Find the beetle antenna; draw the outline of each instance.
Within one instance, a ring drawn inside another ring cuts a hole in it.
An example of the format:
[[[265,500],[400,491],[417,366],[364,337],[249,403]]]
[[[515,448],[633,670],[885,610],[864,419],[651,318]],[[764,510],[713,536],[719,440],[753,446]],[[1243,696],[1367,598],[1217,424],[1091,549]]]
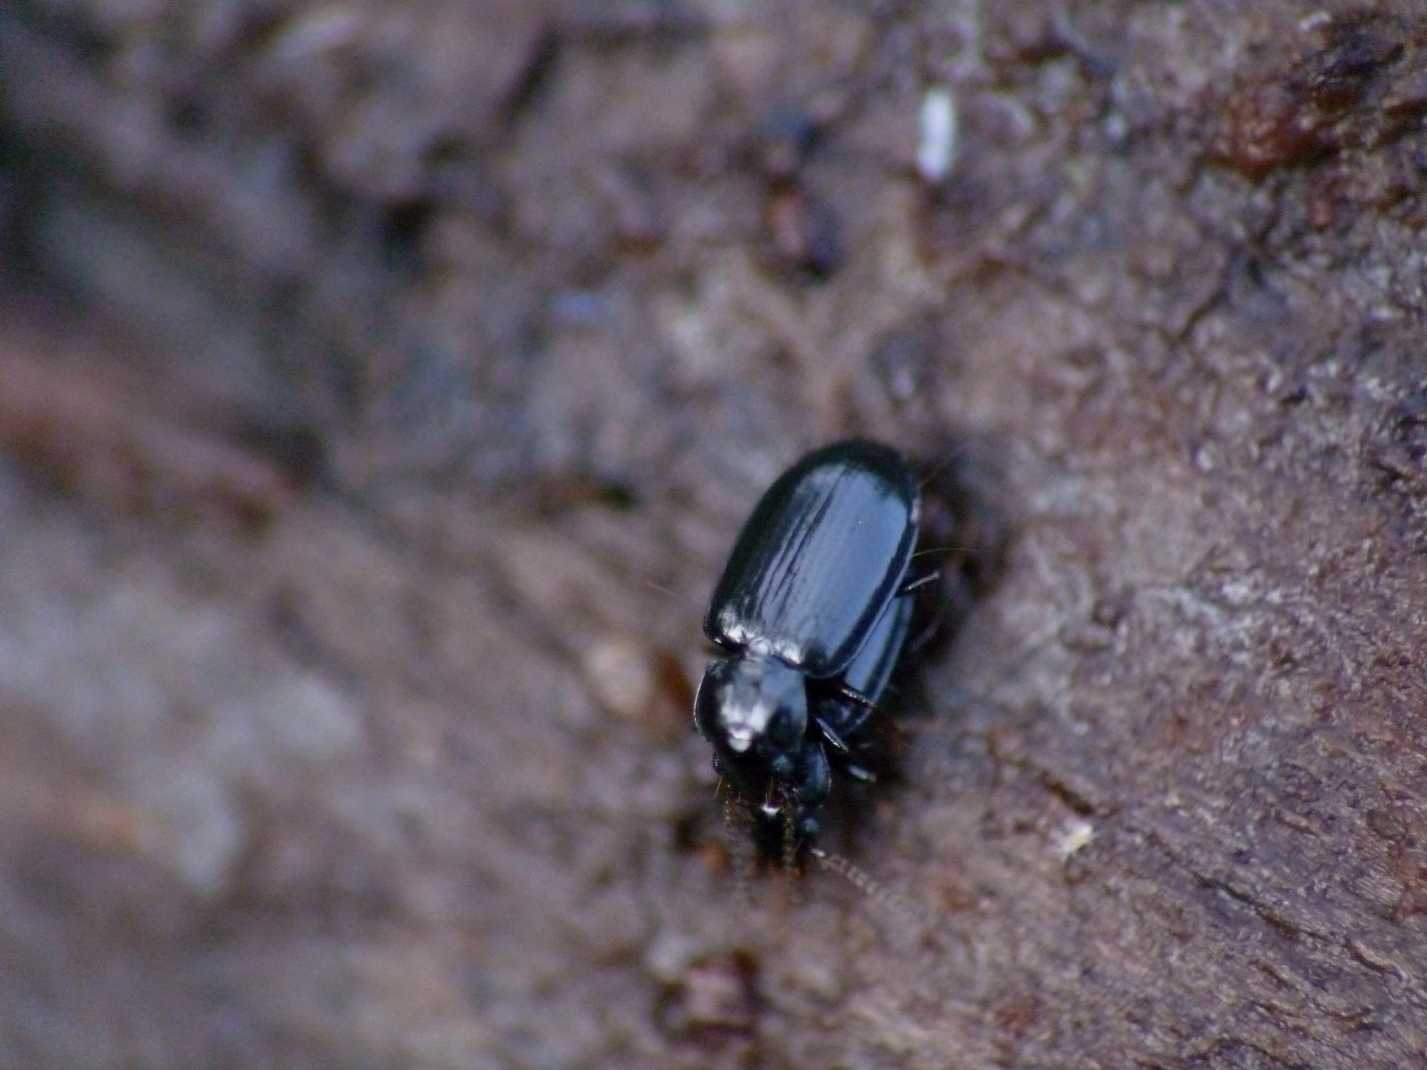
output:
[[[925,911],[907,898],[877,880],[865,870],[843,855],[830,853],[818,847],[810,847],[809,852],[822,868],[841,876],[865,895],[877,905],[906,924],[926,928],[930,926],[930,920]]]
[[[783,816],[782,864],[785,872],[793,873],[796,869],[796,864],[799,847],[799,843],[797,839],[792,806],[785,806]]]
[[[959,464],[969,456],[970,452],[965,445],[959,444],[947,451],[945,455],[932,465],[921,465],[923,470],[918,481],[919,489],[925,490],[931,483],[941,477],[943,473],[953,466]]]
[[[911,558],[915,559],[919,557],[956,552],[972,553],[986,548],[985,545],[972,542],[965,543],[952,543],[918,549],[912,553]]]
[[[725,837],[733,870],[735,898],[746,909],[754,904],[753,881],[756,865],[754,848],[746,833],[749,822],[747,808],[732,795],[727,795],[724,801],[723,812]]]

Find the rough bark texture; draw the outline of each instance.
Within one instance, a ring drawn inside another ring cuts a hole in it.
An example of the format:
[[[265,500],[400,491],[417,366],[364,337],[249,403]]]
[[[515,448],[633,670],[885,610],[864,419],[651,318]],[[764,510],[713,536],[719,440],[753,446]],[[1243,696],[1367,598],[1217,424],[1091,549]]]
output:
[[[1427,355],[1423,352],[1427,22],[1419,2],[725,3],[16,0],[0,6],[0,227],[7,259],[0,358],[0,1065],[19,1067],[1406,1067],[1427,1061]],[[832,842],[884,888],[869,898],[830,872],[757,879],[741,899],[703,747],[687,727],[702,604],[735,529],[762,485],[808,445],[855,430],[964,465],[1011,523],[1003,577],[925,676],[925,716],[909,721],[903,780],[854,807]],[[950,90],[959,122],[950,179],[932,189],[916,173],[919,108],[932,87]]]

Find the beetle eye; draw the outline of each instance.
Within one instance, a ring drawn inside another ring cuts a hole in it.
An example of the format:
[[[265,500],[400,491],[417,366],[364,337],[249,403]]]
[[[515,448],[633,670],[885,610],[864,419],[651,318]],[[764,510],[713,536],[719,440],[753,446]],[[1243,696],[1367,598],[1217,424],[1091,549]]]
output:
[[[718,716],[723,688],[720,684],[720,676],[725,675],[724,667],[727,663],[723,661],[714,661],[708,665],[696,694],[694,713],[695,726],[700,733],[712,742],[716,742],[719,733]]]

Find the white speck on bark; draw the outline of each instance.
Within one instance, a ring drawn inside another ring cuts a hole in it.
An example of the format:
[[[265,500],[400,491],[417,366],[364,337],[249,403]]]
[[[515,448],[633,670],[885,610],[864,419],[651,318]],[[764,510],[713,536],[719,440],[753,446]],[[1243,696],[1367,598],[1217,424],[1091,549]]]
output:
[[[916,158],[918,172],[928,184],[938,185],[948,177],[955,162],[958,128],[955,102],[950,90],[943,86],[936,86],[927,90],[923,98],[920,113],[920,135]]]

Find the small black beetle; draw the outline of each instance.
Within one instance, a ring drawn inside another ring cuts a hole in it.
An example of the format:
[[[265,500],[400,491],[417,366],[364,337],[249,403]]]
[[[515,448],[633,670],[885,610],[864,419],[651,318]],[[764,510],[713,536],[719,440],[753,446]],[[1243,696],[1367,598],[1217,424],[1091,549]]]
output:
[[[870,716],[894,672],[912,630],[916,590],[925,580],[907,581],[917,539],[921,502],[918,481],[904,457],[889,446],[851,439],[814,450],[789,469],[765,492],[738,537],[703,622],[705,633],[724,653],[709,663],[695,698],[694,725],[715,748],[714,767],[743,798],[760,802],[755,814],[765,825],[780,821],[800,840],[809,841],[819,833],[818,812],[830,792],[832,765],[865,780],[872,775],[853,759]]]

